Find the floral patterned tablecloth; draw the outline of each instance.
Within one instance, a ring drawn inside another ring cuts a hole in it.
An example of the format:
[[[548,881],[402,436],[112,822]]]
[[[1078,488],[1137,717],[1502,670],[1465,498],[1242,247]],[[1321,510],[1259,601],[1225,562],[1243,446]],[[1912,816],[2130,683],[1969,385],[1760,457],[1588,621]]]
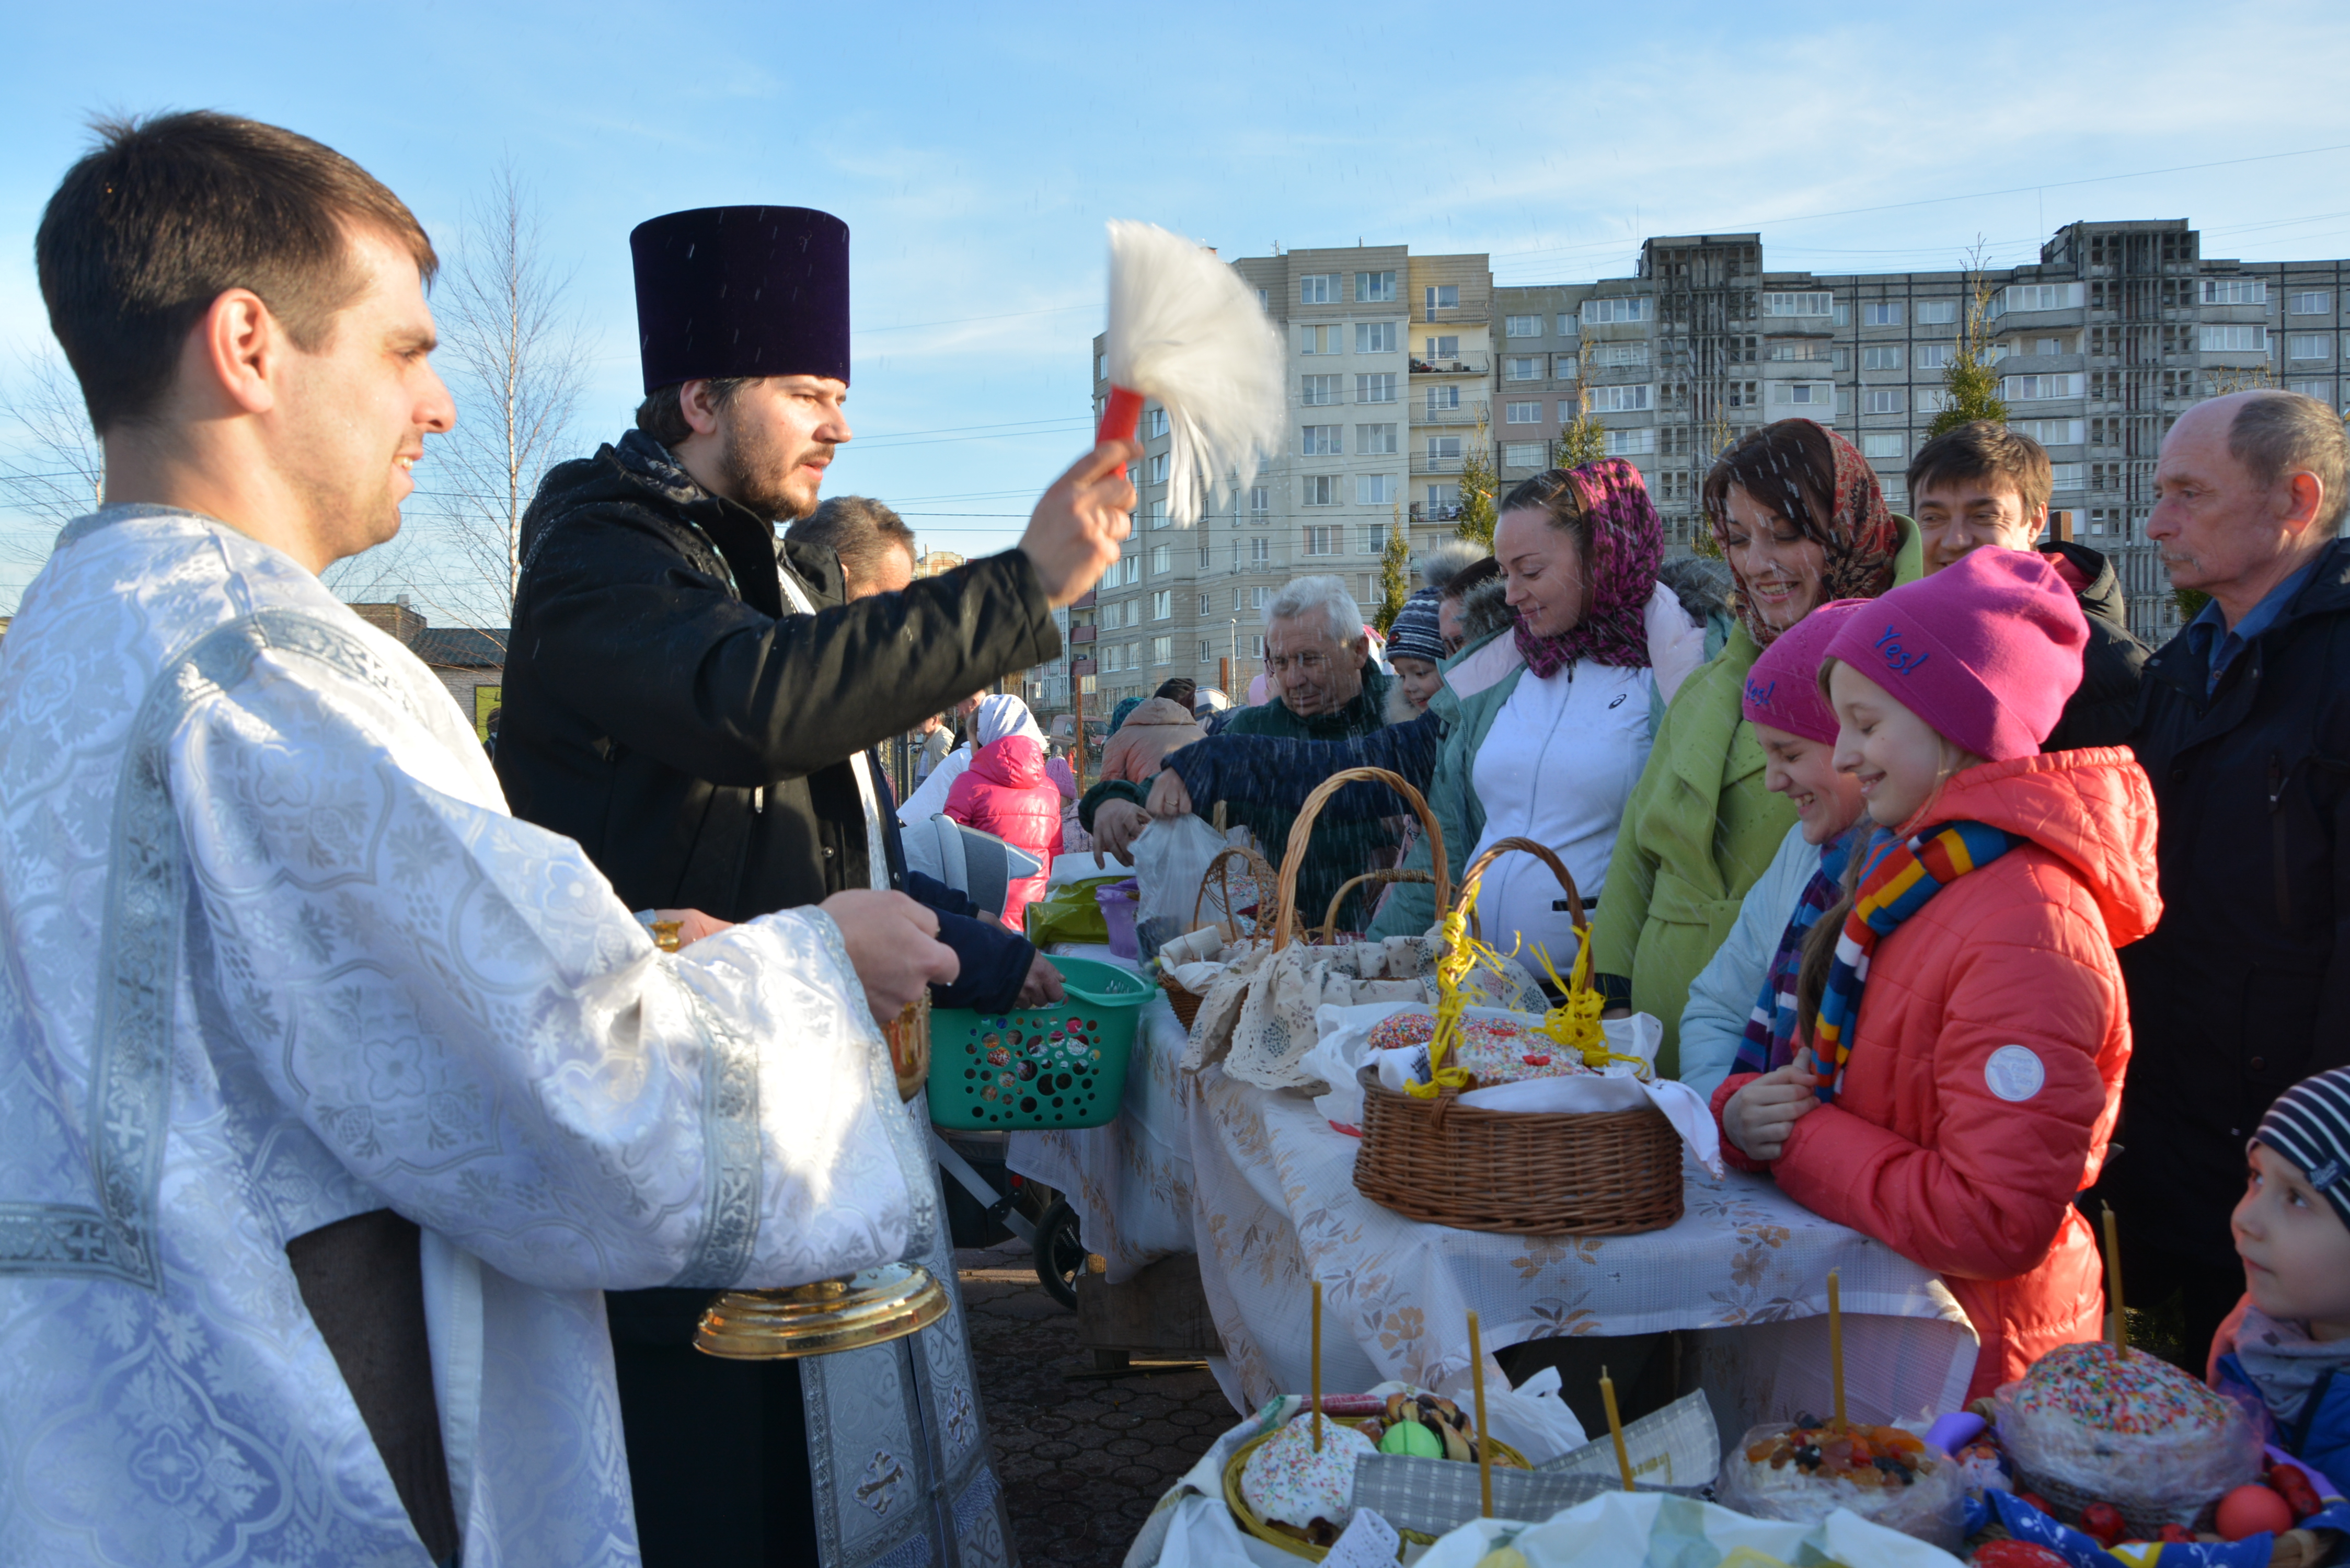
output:
[[[1441,1389],[1466,1378],[1466,1311],[1476,1308],[1488,1351],[1536,1337],[1696,1331],[1701,1380],[1730,1438],[1748,1421],[1828,1404],[1825,1279],[1838,1268],[1845,1312],[1848,1403],[1856,1418],[1883,1420],[1957,1407],[1972,1370],[1977,1341],[1962,1312],[1938,1277],[1857,1232],[1814,1215],[1763,1178],[1688,1168],[1685,1218],[1665,1231],[1619,1238],[1509,1237],[1410,1221],[1360,1197],[1351,1183],[1357,1140],[1334,1131],[1305,1095],[1264,1090],[1227,1078],[1216,1068],[1181,1073],[1185,1033],[1162,996],[1146,1007],[1118,1122],[1076,1132],[1013,1134],[1006,1157],[1013,1169],[1062,1190],[1079,1214],[1087,1248],[1107,1259],[1108,1280],[1120,1283],[1158,1259],[1193,1250],[1229,1362],[1228,1388],[1245,1409],[1310,1381],[1309,1281],[1322,1281],[1326,1303],[1324,1386],[1358,1389],[1395,1377]]]

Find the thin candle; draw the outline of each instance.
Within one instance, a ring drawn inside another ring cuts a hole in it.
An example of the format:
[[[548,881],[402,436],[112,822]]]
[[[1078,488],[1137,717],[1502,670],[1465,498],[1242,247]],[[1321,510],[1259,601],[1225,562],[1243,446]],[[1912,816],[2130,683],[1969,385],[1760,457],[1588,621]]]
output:
[[[1847,1428],[1840,1295],[1840,1271],[1831,1270],[1826,1277],[1829,1309],[1829,1326],[1835,1428],[1841,1433]]]
[[[1314,1451],[1318,1454],[1322,1448],[1322,1398],[1321,1395],[1322,1327],[1322,1285],[1318,1280],[1312,1283],[1312,1365],[1311,1368],[1312,1443]]]
[[[2128,1336],[2125,1314],[2121,1265],[2119,1254],[2116,1215],[2109,1203],[2103,1206],[2102,1215],[2108,1294],[2111,1311],[2108,1341],[2125,1357],[2128,1349]]]
[[[1635,1490],[1632,1469],[1612,1380],[1604,1365],[1598,1382],[1618,1465],[1624,1490],[1628,1492]]]
[[[1467,1314],[1472,1372],[1473,1400],[1481,1486],[1482,1517],[1493,1518],[1492,1470],[1492,1438],[1488,1428],[1479,1314],[1473,1309]]]

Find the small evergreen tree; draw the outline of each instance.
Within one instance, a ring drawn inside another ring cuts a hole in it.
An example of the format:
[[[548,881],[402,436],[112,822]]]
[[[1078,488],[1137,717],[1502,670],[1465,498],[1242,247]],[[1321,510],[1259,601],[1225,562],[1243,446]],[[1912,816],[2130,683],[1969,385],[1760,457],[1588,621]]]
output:
[[[1593,346],[1586,342],[1580,350],[1575,416],[1563,424],[1559,436],[1551,444],[1552,466],[1571,469],[1606,457],[1605,430],[1588,409],[1588,394],[1581,389],[1588,386]]]
[[[1989,358],[1988,309],[1992,289],[1981,269],[1981,247],[1979,244],[1969,268],[1970,296],[1952,358],[1943,376],[1949,403],[1929,425],[1929,440],[1976,420],[2004,423],[2010,411],[1997,395],[1999,379]]]
[[[1385,636],[1406,603],[1409,591],[1409,527],[1403,522],[1399,504],[1383,552],[1380,578],[1381,600],[1373,617],[1374,625]]]
[[[1496,518],[1495,504],[1499,481],[1490,455],[1487,425],[1481,417],[1473,441],[1463,460],[1460,483],[1460,517],[1456,531],[1459,537],[1492,550]]]

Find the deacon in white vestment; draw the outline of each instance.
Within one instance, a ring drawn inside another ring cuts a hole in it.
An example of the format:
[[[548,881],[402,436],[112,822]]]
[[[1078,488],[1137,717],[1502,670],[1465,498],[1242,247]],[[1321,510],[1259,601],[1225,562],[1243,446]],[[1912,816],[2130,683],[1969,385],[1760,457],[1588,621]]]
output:
[[[663,956],[573,842],[512,819],[472,730],[429,671],[278,550],[194,513],[129,504],[74,523],[25,597],[0,667],[0,1563],[430,1563],[287,1260],[287,1241],[387,1204],[420,1224],[432,1376],[465,1568],[637,1560],[601,1290],[666,1284],[785,1286],[935,1250],[935,1187],[837,925],[815,908],[766,916]]]

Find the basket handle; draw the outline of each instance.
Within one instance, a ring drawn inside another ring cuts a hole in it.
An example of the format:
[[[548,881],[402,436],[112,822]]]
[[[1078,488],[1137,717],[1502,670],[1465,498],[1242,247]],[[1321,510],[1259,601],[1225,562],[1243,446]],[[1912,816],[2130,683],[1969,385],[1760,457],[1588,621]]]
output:
[[[1278,880],[1269,863],[1253,846],[1234,845],[1219,851],[1203,872],[1192,915],[1192,929],[1197,929],[1211,877],[1216,877],[1225,916],[1222,927],[1229,941],[1237,942],[1241,940],[1237,918],[1231,905],[1228,861],[1237,858],[1252,868],[1257,877],[1260,893],[1260,906],[1257,925],[1261,932],[1264,927],[1263,890]]]
[[[1398,868],[1386,868],[1364,874],[1349,879],[1334,894],[1319,934],[1312,939],[1325,946],[1335,941],[1337,918],[1346,896],[1359,885],[1366,883],[1383,885],[1400,883],[1430,884],[1434,880],[1428,872]]]
[[[1283,917],[1276,925],[1274,951],[1286,947],[1293,923],[1287,915],[1295,907],[1297,882],[1310,841],[1312,826],[1325,803],[1348,783],[1362,781],[1384,783],[1399,793],[1422,823],[1430,839],[1436,913],[1440,919],[1450,910],[1451,890],[1446,870],[1442,830],[1419,791],[1399,775],[1387,769],[1360,767],[1336,771],[1308,795],[1292,823],[1280,877],[1279,909]]]
[[[1472,863],[1462,877],[1461,890],[1464,897],[1480,883],[1482,874],[1491,864],[1506,852],[1518,851],[1534,855],[1549,867],[1566,894],[1573,926],[1579,930],[1587,927],[1586,911],[1575,881],[1558,855],[1548,846],[1522,836],[1510,836],[1496,842]],[[1473,907],[1470,910],[1470,935],[1482,941],[1477,912]]]

